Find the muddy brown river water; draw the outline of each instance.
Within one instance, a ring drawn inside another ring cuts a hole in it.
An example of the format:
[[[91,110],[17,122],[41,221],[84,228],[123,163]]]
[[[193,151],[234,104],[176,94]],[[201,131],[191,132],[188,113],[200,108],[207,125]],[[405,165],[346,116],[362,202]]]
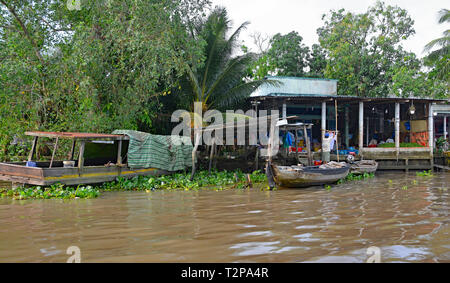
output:
[[[283,189],[268,191],[259,189],[214,191],[209,190],[193,191],[114,192],[103,193],[98,199],[84,200],[22,200],[0,199],[0,262],[64,262],[70,257],[66,253],[68,246],[76,246],[80,248],[82,262],[365,262],[368,258],[367,249],[372,246],[379,247],[381,262],[450,262],[450,224],[449,213],[450,173],[437,173],[432,177],[419,177],[412,173],[381,173],[373,179],[336,185],[329,190],[319,187],[303,189]]]

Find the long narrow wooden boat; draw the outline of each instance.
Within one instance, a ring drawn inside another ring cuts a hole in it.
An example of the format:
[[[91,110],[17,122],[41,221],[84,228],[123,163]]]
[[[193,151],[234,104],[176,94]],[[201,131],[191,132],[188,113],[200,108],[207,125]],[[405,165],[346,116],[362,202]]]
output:
[[[141,168],[137,169],[129,168],[127,164],[122,157],[126,155],[127,148],[129,141],[129,137],[125,135],[120,135],[89,133],[34,132],[26,132],[25,134],[34,137],[32,148],[27,161],[20,162],[0,163],[0,180],[11,182],[15,185],[28,184],[46,186],[56,183],[60,183],[68,185],[87,184],[99,183],[114,180],[119,176],[127,178],[142,175],[158,175],[167,174],[170,172],[153,168]],[[39,137],[51,138],[56,139],[54,146],[52,158],[49,162],[32,161],[36,150],[36,145]],[[64,161],[54,159],[58,144],[59,139],[72,139],[72,148],[67,159]],[[77,158],[75,158],[75,149],[76,142],[80,143]],[[90,157],[89,150],[93,153]],[[66,167],[69,163],[71,167]]]
[[[362,175],[366,173],[375,173],[378,167],[378,163],[374,160],[360,160],[362,161],[357,161],[352,164],[351,165],[350,173],[358,175]]]
[[[343,163],[342,167],[330,168],[324,168],[321,166],[282,166],[270,164],[274,182],[281,187],[288,187],[293,188],[327,184],[333,183],[349,175],[350,165]]]

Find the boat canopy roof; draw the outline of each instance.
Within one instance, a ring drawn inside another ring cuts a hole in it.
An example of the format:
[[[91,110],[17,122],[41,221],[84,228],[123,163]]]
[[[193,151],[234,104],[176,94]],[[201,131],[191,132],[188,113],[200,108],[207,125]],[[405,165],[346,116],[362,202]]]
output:
[[[277,126],[286,130],[296,130],[306,128],[308,129],[312,127],[314,125],[311,123],[305,123],[301,122],[293,123],[289,123],[288,124],[287,119],[282,119],[278,121],[276,125]]]
[[[33,131],[25,132],[25,135],[38,137],[57,138],[71,139],[88,140],[129,140],[129,137],[125,135],[106,134],[100,133],[89,133],[67,132],[51,132]]]

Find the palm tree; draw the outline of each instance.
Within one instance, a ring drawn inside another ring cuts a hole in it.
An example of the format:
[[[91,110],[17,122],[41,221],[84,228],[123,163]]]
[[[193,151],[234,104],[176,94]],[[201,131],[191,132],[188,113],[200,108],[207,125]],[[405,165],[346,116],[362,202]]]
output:
[[[424,58],[428,63],[432,65],[440,65],[440,70],[437,76],[439,78],[448,78],[449,65],[450,57],[450,30],[443,31],[443,37],[435,39],[428,43],[424,48],[424,52],[432,51]],[[439,14],[438,21],[441,24],[450,22],[450,10],[446,9],[439,10]],[[431,51],[435,46],[439,46],[441,48]]]
[[[241,31],[247,27],[248,22],[243,23],[232,33],[230,37],[226,37],[230,29],[231,23],[228,17],[226,9],[222,7],[216,7],[211,13],[206,20],[199,25],[196,29],[196,34],[205,40],[205,46],[204,51],[205,61],[204,65],[197,69],[188,68],[187,73],[181,81],[182,95],[187,96],[184,100],[190,103],[197,102],[202,102],[205,110],[215,108],[213,109],[224,110],[228,107],[232,107],[243,101],[259,86],[264,83],[274,83],[268,80],[248,81],[243,81],[249,64],[256,59],[254,54],[248,53],[242,55],[234,56],[234,52],[238,44],[238,37]]]

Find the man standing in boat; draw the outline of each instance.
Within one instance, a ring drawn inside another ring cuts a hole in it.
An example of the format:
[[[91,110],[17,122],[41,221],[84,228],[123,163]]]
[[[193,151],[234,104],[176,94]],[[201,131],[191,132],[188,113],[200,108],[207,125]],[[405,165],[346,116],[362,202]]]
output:
[[[334,133],[330,131],[327,131],[324,135],[323,141],[322,144],[322,161],[323,163],[327,163],[330,162],[330,153],[332,145],[333,142],[334,144]]]

